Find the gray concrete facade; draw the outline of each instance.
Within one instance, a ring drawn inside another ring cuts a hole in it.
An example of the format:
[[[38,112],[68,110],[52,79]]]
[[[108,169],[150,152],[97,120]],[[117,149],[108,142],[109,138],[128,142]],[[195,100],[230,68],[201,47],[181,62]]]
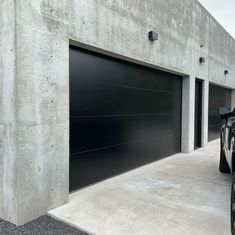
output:
[[[232,90],[231,101],[231,105],[233,109],[235,106],[235,90]]]
[[[0,0],[0,7],[0,155],[0,217],[16,224],[23,224],[43,214],[49,209],[54,208],[67,202],[69,197],[69,67],[69,44],[75,45],[133,62],[175,73],[184,76],[183,82],[182,117],[182,152],[192,152],[194,144],[194,108],[195,78],[203,79],[203,124],[202,138],[204,147],[207,143],[209,82],[235,90],[235,41],[196,0],[151,0],[147,1],[131,0],[63,0],[59,1],[51,0]],[[155,42],[148,41],[148,33],[151,29],[159,32],[159,40]],[[206,63],[201,65],[198,60],[201,56],[205,57]],[[235,94],[233,90],[232,103],[235,106]],[[228,75],[224,74],[225,69],[229,71]]]
[[[13,1],[3,0],[1,4],[0,24],[1,30],[0,86],[1,96],[0,107],[1,111],[0,140],[0,217],[17,225],[22,224],[44,214],[50,208],[58,206],[68,201],[69,187],[69,108],[68,51],[68,1]]]

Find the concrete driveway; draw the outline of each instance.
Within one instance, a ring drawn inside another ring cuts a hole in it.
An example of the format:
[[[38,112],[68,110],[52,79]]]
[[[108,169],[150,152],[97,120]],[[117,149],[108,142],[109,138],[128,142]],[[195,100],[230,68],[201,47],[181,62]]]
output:
[[[217,139],[216,141],[210,143],[207,148],[197,150],[191,154],[178,154],[138,169],[87,188],[72,194],[70,198],[70,203],[49,212],[49,215],[73,226],[92,234],[103,235],[194,235],[230,235],[229,203],[230,199],[230,176],[221,174],[218,169],[219,155],[219,143]]]

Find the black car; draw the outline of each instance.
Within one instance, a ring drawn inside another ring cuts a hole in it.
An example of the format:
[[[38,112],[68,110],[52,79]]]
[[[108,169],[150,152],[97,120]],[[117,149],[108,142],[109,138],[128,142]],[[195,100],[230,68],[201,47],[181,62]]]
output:
[[[224,108],[219,109],[219,114],[224,121],[224,123],[221,129],[220,140],[221,145],[220,154],[220,159],[219,168],[222,173],[231,173],[232,177],[231,196],[231,230],[233,235],[235,235],[235,173],[234,175],[235,169],[235,108],[233,111],[229,111],[231,110]]]

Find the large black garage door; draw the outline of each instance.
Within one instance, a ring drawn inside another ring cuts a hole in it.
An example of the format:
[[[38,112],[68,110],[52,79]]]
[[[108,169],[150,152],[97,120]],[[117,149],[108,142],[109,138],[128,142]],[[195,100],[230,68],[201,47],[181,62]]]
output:
[[[149,68],[104,56],[72,47],[70,49],[70,189],[71,191],[94,183],[137,167],[157,160],[181,151],[181,77]]]
[[[220,129],[223,123],[218,114],[219,108],[222,107],[226,107],[230,108],[231,106],[231,90],[214,85],[210,84],[209,91],[209,112],[208,131],[208,137],[209,141],[219,138]]]

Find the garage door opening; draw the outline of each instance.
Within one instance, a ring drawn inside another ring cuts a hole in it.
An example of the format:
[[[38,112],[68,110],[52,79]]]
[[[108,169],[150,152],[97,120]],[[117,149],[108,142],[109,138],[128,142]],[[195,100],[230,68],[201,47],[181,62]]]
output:
[[[209,111],[208,130],[208,137],[209,141],[215,140],[216,139],[220,137],[220,129],[223,124],[223,119],[222,121],[218,114],[219,108],[224,107],[231,108],[231,90],[218,86],[211,84],[210,83],[209,90]]]
[[[181,119],[182,77],[172,74],[113,58],[71,46],[70,49],[70,192],[95,183],[138,167],[179,152],[181,151]]]
[[[195,113],[194,134],[194,147],[195,149],[200,148],[202,144],[201,145],[202,131],[202,89],[203,83],[201,80],[197,79],[196,78],[195,89]]]

